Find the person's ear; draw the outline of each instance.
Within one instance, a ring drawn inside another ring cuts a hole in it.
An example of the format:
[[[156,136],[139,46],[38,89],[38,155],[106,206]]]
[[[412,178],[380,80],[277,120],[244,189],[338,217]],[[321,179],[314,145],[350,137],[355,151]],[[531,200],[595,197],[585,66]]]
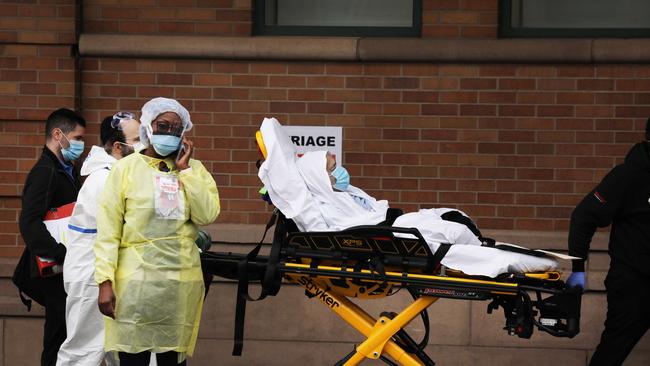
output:
[[[111,148],[111,152],[114,153],[118,151],[119,151],[120,155],[122,154],[122,147],[120,143],[116,141],[112,144]]]

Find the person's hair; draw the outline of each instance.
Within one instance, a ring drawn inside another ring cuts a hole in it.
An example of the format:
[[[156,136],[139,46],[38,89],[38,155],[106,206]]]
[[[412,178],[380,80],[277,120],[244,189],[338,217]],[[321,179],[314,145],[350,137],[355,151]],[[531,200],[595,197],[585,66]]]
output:
[[[650,118],[648,118],[646,126],[645,135],[646,140],[650,141]]]
[[[48,117],[46,121],[46,129],[45,127],[46,137],[49,139],[52,135],[53,130],[57,128],[61,130],[65,134],[66,134],[72,131],[79,125],[85,128],[86,127],[86,123],[85,119],[72,110],[65,108],[60,108],[51,113]]]
[[[113,121],[113,116],[108,116],[103,119],[101,124],[100,131],[100,137],[101,143],[107,152],[107,153],[111,153],[112,149],[113,142],[120,142],[125,143],[126,141],[124,133],[121,129],[112,127],[111,125]]]

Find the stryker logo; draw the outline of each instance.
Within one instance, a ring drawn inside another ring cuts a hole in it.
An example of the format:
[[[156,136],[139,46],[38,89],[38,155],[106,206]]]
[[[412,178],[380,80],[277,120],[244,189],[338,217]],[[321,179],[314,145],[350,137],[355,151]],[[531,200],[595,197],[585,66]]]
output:
[[[362,240],[356,239],[343,239],[342,244],[343,246],[354,247],[362,247],[363,245],[363,244]]]
[[[301,276],[298,281],[298,283],[304,286],[306,290],[318,298],[319,300],[333,309],[340,306],[338,302],[328,294],[328,292],[320,288],[313,283],[310,278],[305,276]]]

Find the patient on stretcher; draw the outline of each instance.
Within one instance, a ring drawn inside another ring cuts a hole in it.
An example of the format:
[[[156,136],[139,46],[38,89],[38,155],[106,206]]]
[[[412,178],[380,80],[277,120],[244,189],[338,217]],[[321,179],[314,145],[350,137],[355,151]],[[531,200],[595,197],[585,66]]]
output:
[[[346,175],[327,151],[306,152],[301,158],[297,158],[293,145],[276,119],[265,119],[260,129],[268,155],[257,174],[265,185],[274,204],[288,218],[292,219],[301,231],[340,231],[357,225],[375,225],[385,221],[389,204],[384,200],[377,200],[360,189],[350,184]],[[445,214],[457,211],[471,223],[470,217],[459,211],[447,208],[431,208],[398,216],[392,226],[418,229],[434,253],[442,243],[453,244],[441,262],[446,267],[461,271],[469,275],[480,275],[494,277],[502,273],[548,271],[556,268],[557,263],[554,259],[504,251],[481,245],[480,234],[472,231],[467,225],[442,219]]]

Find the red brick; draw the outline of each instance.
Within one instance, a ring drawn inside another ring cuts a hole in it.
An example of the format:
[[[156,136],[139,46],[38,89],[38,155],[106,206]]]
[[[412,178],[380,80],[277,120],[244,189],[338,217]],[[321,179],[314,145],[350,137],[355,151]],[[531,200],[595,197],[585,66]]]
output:
[[[137,96],[143,98],[151,98],[168,95],[172,95],[173,91],[172,87],[147,86],[139,86],[137,89]]]
[[[484,92],[480,92],[478,95],[478,101],[481,103],[495,103],[499,104],[514,103],[517,98],[517,94],[513,92],[497,92],[488,91]]]
[[[535,140],[535,131],[509,130],[504,130],[498,132],[498,140],[504,142],[531,142]]]
[[[298,64],[288,64],[288,74],[306,74],[310,75],[315,74],[323,74],[325,71],[325,65],[316,63],[302,63]]]
[[[431,64],[406,64],[402,65],[402,75],[409,76],[432,76],[437,75],[438,71],[438,66]]]
[[[537,88],[540,90],[576,90],[577,86],[577,81],[574,79],[537,79]]]
[[[428,129],[423,129],[421,132],[421,138],[425,140],[435,140],[452,141],[456,141],[458,138],[458,130]]]
[[[461,27],[461,34],[462,38],[478,38],[493,39],[497,38],[498,34],[497,29],[493,24],[497,23],[487,23],[492,26],[465,26]],[[483,16],[480,21],[483,25]],[[490,21],[492,17],[489,17]]]
[[[531,105],[499,105],[498,112],[498,116],[535,116],[535,106]]]
[[[323,114],[343,114],[343,103],[318,103],[314,102],[312,103],[308,103],[308,113]]]
[[[358,101],[363,101],[364,97],[363,91],[359,90],[326,90],[325,100],[330,101],[353,102]]]
[[[556,104],[556,97],[554,93],[544,92],[517,92],[517,103],[522,104]]]
[[[306,113],[306,103],[302,102],[270,102],[270,112],[275,113],[273,112],[284,113]]]
[[[250,94],[250,100],[288,100],[287,94],[288,96],[287,90],[283,89],[251,89],[250,91],[243,89],[239,89],[247,92],[246,95],[242,95],[238,96],[228,93],[224,93],[223,99],[249,99],[247,94]]]
[[[458,105],[454,104],[422,104],[422,115],[458,115],[459,110]]]
[[[515,193],[520,192],[535,192],[535,182],[531,181],[513,180],[497,180],[496,185],[497,183],[497,192],[511,192]]]
[[[433,26],[424,24],[422,27],[422,38],[458,38],[460,29],[458,26]]]
[[[441,92],[439,100],[442,103],[477,103],[477,92]],[[431,100],[430,102],[434,102],[437,100]],[[428,102],[424,100],[420,102]]]
[[[420,115],[420,106],[415,104],[396,104],[384,103],[383,106],[382,113],[385,115]]]
[[[265,76],[251,75],[232,75],[232,86],[243,86],[264,87],[269,86],[269,77]],[[274,85],[273,80],[276,77],[271,77],[272,83],[271,81],[271,86],[289,86],[287,85]],[[304,83],[304,77],[303,79],[303,85]]]
[[[518,143],[517,145],[516,154],[545,155],[554,154],[555,150],[555,145],[551,144],[533,143]]]
[[[324,77],[315,76],[313,77],[307,77],[307,86],[311,88],[343,88],[344,86],[345,78],[341,77],[330,77],[332,76]]]
[[[534,165],[535,158],[530,156],[503,155],[505,156],[497,156],[497,165],[501,167],[529,167]]]
[[[486,143],[478,142],[478,152],[482,154],[511,154],[515,153],[515,144],[511,143]]]
[[[389,140],[419,140],[419,131],[415,129],[384,129],[382,132],[382,138]]]
[[[384,88],[391,89],[415,89],[419,88],[419,78],[403,77],[388,77],[384,79]]]
[[[288,97],[289,100],[316,101],[320,101],[324,100],[325,94],[323,90],[305,89],[293,89],[289,90]]]
[[[376,114],[381,114],[382,108],[382,104],[362,103],[345,103],[345,113],[354,114],[367,114],[371,115]]]
[[[462,89],[475,90],[496,89],[497,81],[493,78],[475,78],[471,79],[460,79],[460,88]]]
[[[535,89],[535,79],[524,79],[504,78],[500,78],[499,81],[499,89],[504,90],[530,90]]]
[[[575,112],[573,106],[539,106],[537,110],[537,116],[550,116],[554,117],[569,116],[573,116]]]
[[[332,75],[360,75],[363,73],[364,67],[363,65],[352,63],[334,63],[330,64],[325,64],[326,69],[326,73]]]
[[[441,178],[445,178],[476,179],[477,177],[477,168],[471,167],[440,167],[439,170],[440,170],[439,175]]]
[[[575,113],[576,117],[584,117],[603,118],[614,117],[614,106],[576,106],[576,111]]]
[[[465,104],[460,106],[460,115],[479,116],[492,116],[496,115],[496,106],[492,105],[474,104]]]
[[[595,90],[599,91],[606,90],[614,90],[614,80],[610,79],[581,79],[577,80],[577,90]]]
[[[590,65],[581,65],[577,66],[573,65],[558,65],[558,77],[594,77],[594,67]]]

